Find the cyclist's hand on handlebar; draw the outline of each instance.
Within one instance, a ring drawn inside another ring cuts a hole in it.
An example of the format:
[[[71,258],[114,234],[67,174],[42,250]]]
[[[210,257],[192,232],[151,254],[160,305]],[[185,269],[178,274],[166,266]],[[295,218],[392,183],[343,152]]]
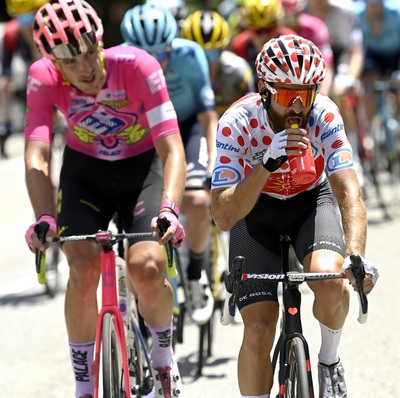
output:
[[[156,232],[156,231],[160,232],[157,227],[157,219],[163,217],[168,221],[170,225],[165,234],[160,234],[161,238],[159,242],[160,244],[164,244],[171,239],[174,247],[180,247],[185,237],[185,232],[183,227],[179,221],[176,215],[171,212],[163,211],[158,214],[158,217],[154,217],[151,222],[151,227],[152,231]]]
[[[361,259],[364,266],[365,273],[365,277],[363,281],[363,289],[365,294],[369,294],[372,290],[376,283],[379,277],[378,269],[375,265],[364,258],[364,257],[360,256]],[[356,280],[351,269],[351,259],[348,255],[344,260],[342,268],[343,272],[345,272],[354,290],[357,291],[357,287]]]
[[[50,245],[56,233],[57,229],[56,220],[50,215],[46,215],[39,217],[37,221],[29,227],[25,234],[25,239],[31,251],[34,252],[37,248],[41,251],[46,250]],[[35,229],[42,222],[47,223],[49,227],[45,238],[45,242],[43,244],[39,239]]]

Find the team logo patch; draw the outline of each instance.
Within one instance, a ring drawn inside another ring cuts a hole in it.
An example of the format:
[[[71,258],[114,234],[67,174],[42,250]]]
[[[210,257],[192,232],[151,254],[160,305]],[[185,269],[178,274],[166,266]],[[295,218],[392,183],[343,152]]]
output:
[[[340,149],[331,154],[327,160],[327,168],[329,172],[330,173],[343,169],[349,168],[353,166],[353,160],[352,153],[350,149]]]
[[[216,168],[215,169],[213,175],[213,181],[212,183],[213,187],[216,187],[229,185],[234,184],[240,181],[240,175],[239,171],[232,167],[228,166],[220,166]]]

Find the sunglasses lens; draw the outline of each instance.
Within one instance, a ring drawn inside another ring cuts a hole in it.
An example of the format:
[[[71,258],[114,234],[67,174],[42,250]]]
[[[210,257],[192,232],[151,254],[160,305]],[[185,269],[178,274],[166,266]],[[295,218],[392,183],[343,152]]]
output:
[[[168,59],[170,52],[168,51],[164,51],[160,52],[156,52],[151,54],[160,62],[162,62]]]
[[[274,100],[279,104],[286,107],[291,106],[298,98],[301,102],[303,107],[307,107],[311,105],[314,101],[316,96],[316,89],[300,90],[281,89],[277,89],[277,93],[274,96]]]

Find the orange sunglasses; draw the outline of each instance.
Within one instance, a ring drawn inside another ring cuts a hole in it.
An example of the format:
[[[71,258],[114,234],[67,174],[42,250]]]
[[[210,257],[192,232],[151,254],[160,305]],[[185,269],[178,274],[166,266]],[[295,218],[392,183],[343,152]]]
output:
[[[276,89],[267,84],[266,85],[268,90],[271,92],[273,100],[277,103],[282,106],[288,107],[292,105],[299,98],[301,102],[303,107],[307,107],[313,104],[315,100],[317,92],[317,87],[315,88],[299,90],[300,89],[294,89],[278,88]]]

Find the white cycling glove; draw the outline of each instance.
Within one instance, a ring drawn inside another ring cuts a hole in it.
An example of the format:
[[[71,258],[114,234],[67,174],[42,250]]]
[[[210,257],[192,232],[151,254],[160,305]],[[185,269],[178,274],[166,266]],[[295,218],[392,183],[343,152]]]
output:
[[[366,260],[364,257],[360,256],[361,259],[364,266],[365,273],[372,275],[372,282],[375,287],[375,285],[379,277],[379,275],[378,268],[372,263]],[[343,266],[342,267],[342,271],[345,273],[347,269],[351,268],[351,261],[350,256],[347,256],[344,260]]]
[[[263,165],[266,170],[270,172],[273,172],[280,168],[282,164],[286,162],[287,158],[286,152],[287,142],[288,137],[285,130],[275,134],[269,147],[263,156]]]

